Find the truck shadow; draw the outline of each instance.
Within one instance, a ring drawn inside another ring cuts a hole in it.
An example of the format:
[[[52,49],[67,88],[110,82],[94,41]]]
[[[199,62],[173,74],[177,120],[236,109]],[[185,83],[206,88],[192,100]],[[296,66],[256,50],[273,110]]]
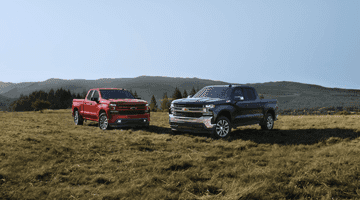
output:
[[[238,140],[249,140],[259,144],[268,144],[291,145],[297,145],[301,144],[308,145],[314,144],[325,141],[332,137],[352,140],[360,136],[360,132],[352,129],[338,129],[340,128],[332,129],[309,129],[289,130],[285,130],[275,129],[270,131],[266,131],[255,129],[251,129],[233,130],[230,136],[226,141],[232,142],[236,142]],[[196,137],[211,138],[210,134],[206,133],[189,132],[173,133],[170,128],[155,126],[157,125],[150,125],[149,129],[145,129],[140,127],[134,128],[130,127],[122,128],[116,128],[112,130],[141,130],[152,133],[159,134],[182,135],[186,137]],[[94,127],[98,126],[98,123],[89,123],[85,125]]]
[[[283,130],[275,129],[270,131],[266,131],[250,129],[246,129],[233,131],[228,141],[230,142],[238,140],[250,140],[259,144],[268,144],[291,145],[296,145],[301,144],[308,145],[315,144],[321,142],[326,142],[329,138],[334,137],[351,140],[356,138],[360,136],[360,132],[350,129],[331,129],[310,129],[288,130]]]

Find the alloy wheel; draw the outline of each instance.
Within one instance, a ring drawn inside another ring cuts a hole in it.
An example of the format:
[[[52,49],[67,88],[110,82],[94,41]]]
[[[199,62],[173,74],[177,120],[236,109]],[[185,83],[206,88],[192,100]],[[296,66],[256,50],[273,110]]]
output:
[[[226,137],[224,136],[228,135],[230,128],[229,123],[225,120],[222,120],[218,121],[218,122],[216,126],[216,131],[217,135],[219,135],[221,137]]]

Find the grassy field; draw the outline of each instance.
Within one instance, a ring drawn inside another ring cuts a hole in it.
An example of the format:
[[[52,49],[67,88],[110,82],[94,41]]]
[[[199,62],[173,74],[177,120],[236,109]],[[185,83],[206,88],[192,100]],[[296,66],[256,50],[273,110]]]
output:
[[[102,132],[95,122],[88,122],[81,126],[74,125],[70,110],[49,111],[43,112],[18,112],[12,113],[0,112],[0,199],[182,199],[360,199],[360,122],[360,115],[280,116],[272,132],[261,131],[259,126],[249,126],[235,129],[229,140],[213,140],[205,134],[191,134],[175,135],[170,132],[167,113],[151,113],[150,130],[116,129]]]

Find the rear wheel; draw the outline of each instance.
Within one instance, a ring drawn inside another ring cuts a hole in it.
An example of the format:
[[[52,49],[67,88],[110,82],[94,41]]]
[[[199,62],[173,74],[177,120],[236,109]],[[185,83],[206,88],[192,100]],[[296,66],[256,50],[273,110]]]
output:
[[[107,116],[106,117],[106,112],[105,114],[104,112],[100,114],[99,119],[99,128],[102,130],[110,129]]]
[[[83,119],[79,114],[77,109],[74,114],[74,119],[75,125],[83,125]]]
[[[266,116],[265,120],[265,124],[263,125],[261,125],[262,130],[272,130],[274,126],[274,121],[273,117],[269,112]]]
[[[215,129],[213,131],[212,136],[215,138],[228,138],[231,132],[231,123],[229,119],[227,117],[221,116],[216,121]]]

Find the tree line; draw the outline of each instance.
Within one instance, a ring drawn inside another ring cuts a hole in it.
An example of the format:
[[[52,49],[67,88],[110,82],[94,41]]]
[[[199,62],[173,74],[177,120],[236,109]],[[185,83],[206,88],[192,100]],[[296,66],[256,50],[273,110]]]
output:
[[[80,99],[85,98],[86,94],[85,90],[82,94],[77,94],[71,93],[69,89],[67,90],[60,88],[55,91],[52,89],[48,92],[42,91],[44,90],[35,91],[30,94],[26,96],[21,94],[19,99],[15,101],[10,104],[10,111],[31,111],[38,110],[42,111],[44,109],[64,109],[71,108],[73,99]]]
[[[72,107],[72,103],[73,99],[85,99],[87,93],[85,90],[82,94],[78,93],[71,93],[69,89],[66,90],[61,88],[55,91],[52,89],[48,92],[42,91],[44,90],[35,91],[28,95],[20,95],[20,98],[15,101],[11,103],[8,109],[10,111],[41,111],[45,109],[67,109]],[[151,111],[167,111],[170,106],[172,100],[183,98],[188,96],[187,92],[185,89],[182,95],[180,91],[176,86],[174,93],[171,98],[168,98],[166,91],[161,101],[160,109],[158,106],[154,94],[151,99],[150,106]],[[138,98],[138,95],[136,91],[128,90],[136,98]],[[193,87],[189,95],[194,95],[199,89],[196,91]]]
[[[152,95],[150,103],[150,110],[154,112],[158,111],[167,112],[168,112],[170,105],[172,101],[177,99],[186,98],[187,96],[196,94],[199,90],[198,88],[196,91],[194,87],[193,87],[189,95],[188,94],[186,90],[183,91],[183,94],[181,94],[181,92],[176,86],[174,93],[173,93],[171,98],[168,97],[166,91],[164,94],[162,99],[161,100],[160,107],[158,107],[158,105],[154,95]]]

